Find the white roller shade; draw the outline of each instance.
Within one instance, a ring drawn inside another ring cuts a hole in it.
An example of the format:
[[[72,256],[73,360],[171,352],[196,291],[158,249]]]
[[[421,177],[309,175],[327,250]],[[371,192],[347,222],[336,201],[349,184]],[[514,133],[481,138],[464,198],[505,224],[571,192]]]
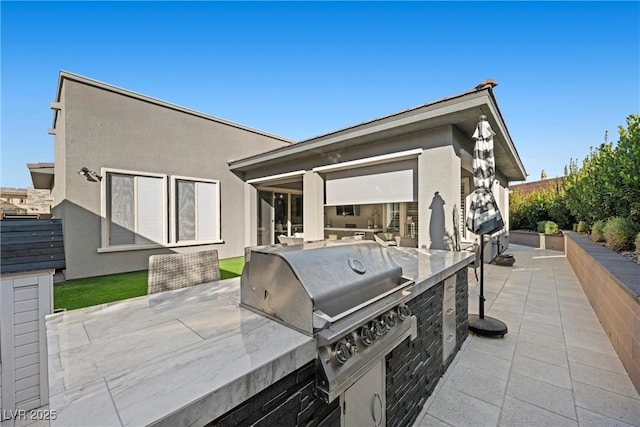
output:
[[[164,193],[163,178],[144,177],[136,176],[137,192],[137,220],[138,222],[136,238],[136,243],[145,243],[149,242],[158,243],[164,243],[164,212],[163,208],[164,198]]]
[[[416,160],[411,160],[372,166],[356,168],[327,174],[325,181],[326,206],[338,205],[367,204],[417,201],[417,164]]]
[[[214,240],[218,238],[217,233],[217,184],[212,183],[196,182],[197,204],[197,240]]]

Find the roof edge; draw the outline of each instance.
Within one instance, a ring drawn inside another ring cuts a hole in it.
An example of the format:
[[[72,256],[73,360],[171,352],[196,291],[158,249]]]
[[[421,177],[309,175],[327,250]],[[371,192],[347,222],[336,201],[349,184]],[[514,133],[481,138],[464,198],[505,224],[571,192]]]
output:
[[[495,117],[500,119],[500,124],[504,129],[505,142],[508,144],[509,148],[514,155],[514,159],[520,169],[525,180],[528,175],[525,168],[521,158],[514,143],[509,131],[494,93],[493,90],[493,86],[490,87],[488,87],[488,91],[491,101],[494,105],[497,113],[497,117]]]
[[[434,100],[403,110],[369,120],[361,123],[336,130],[331,132],[307,139],[301,141],[291,146],[277,148],[247,157],[233,160],[228,162],[231,170],[241,167],[248,162],[255,162],[267,155],[274,155],[279,152],[286,152],[292,149],[299,148],[300,144],[304,146],[315,143],[319,143],[324,139],[329,139],[337,135],[350,132],[374,123],[400,116],[413,112],[421,110],[430,111],[440,108],[439,104],[452,103],[470,96],[478,96],[483,93],[488,98],[487,105],[493,104],[499,113],[496,117],[501,123],[502,127],[506,130],[506,126],[503,119],[496,102],[492,90],[497,84],[494,80],[488,79],[474,87],[459,93]],[[522,162],[516,150],[514,150],[514,156],[519,167],[523,170]],[[507,131],[504,138],[508,139],[508,144],[511,149],[514,149],[514,145]]]
[[[358,127],[363,126],[379,121],[387,119],[424,108],[434,106],[441,103],[457,99],[465,96],[466,95],[477,93],[484,89],[489,89],[491,92],[491,86],[486,81],[475,87],[459,93],[441,98],[399,111],[386,115],[377,117],[360,123],[342,128],[299,141],[299,143],[307,142],[327,137],[341,132],[350,130]]]

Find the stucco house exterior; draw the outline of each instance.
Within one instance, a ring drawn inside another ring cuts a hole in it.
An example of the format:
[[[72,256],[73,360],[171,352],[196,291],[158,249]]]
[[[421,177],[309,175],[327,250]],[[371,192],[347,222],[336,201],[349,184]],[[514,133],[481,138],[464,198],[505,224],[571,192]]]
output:
[[[296,143],[283,138],[77,75],[61,71],[56,100],[50,105],[54,110],[55,160],[53,186],[53,214],[64,219],[67,279],[145,269],[150,254],[217,248],[221,258],[243,255],[244,247],[278,242],[285,236],[300,236],[306,241],[385,233],[398,244],[433,249],[452,249],[456,240],[472,242],[476,238],[464,229],[467,196],[473,191],[472,166],[473,141],[471,137],[480,115],[485,114],[496,134],[494,138],[497,173],[494,194],[508,226],[508,183],[526,179],[526,173],[493,94],[494,82],[489,80],[465,92]],[[94,173],[93,177],[78,175],[83,167]],[[502,246],[509,240],[501,235]]]
[[[305,240],[323,239],[339,233],[353,234],[352,227],[368,236],[368,229],[395,233],[405,244],[430,249],[452,249],[459,234],[461,242],[472,242],[477,238],[464,228],[469,193],[474,191],[472,157],[474,142],[472,136],[480,115],[486,115],[496,135],[494,141],[497,172],[493,192],[506,223],[505,230],[493,236],[485,259],[495,257],[499,245],[508,246],[508,183],[525,179],[526,173],[493,94],[494,81],[488,80],[465,92],[280,148],[229,162],[229,168],[250,185],[245,187],[245,197],[248,208],[245,227],[249,232],[249,245],[273,242],[273,211],[277,222],[278,198],[290,196],[290,207],[294,201],[291,196],[302,194],[303,200],[303,227]],[[355,205],[355,215],[340,216],[349,205]]]
[[[53,126],[49,131],[55,138],[52,214],[63,219],[67,279],[147,269],[149,255],[156,254],[217,248],[221,258],[243,254],[245,229],[244,183],[228,169],[227,160],[241,157],[292,144],[286,139],[68,72],[62,71],[59,76],[56,100],[50,104],[54,111]],[[94,172],[102,179],[90,181],[77,173],[84,167]]]

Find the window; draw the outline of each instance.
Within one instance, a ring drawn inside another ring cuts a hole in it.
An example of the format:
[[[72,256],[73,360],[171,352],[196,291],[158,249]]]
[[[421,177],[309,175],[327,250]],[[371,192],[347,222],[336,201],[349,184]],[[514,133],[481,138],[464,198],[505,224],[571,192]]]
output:
[[[172,209],[172,243],[220,241],[220,206],[219,181],[182,177],[172,177]]]
[[[418,238],[418,202],[408,202],[406,205],[407,212],[406,213],[407,217],[407,221],[405,225],[405,236],[411,238]]]
[[[130,173],[123,171],[107,171],[105,183],[106,215],[106,238],[107,246],[144,245],[166,243],[166,178],[162,175],[146,175]]]
[[[400,203],[388,203],[386,210],[386,232],[392,233],[396,233],[400,232]]]
[[[161,246],[177,246],[220,242],[221,237],[220,224],[220,181],[141,172],[102,168],[102,214],[103,218],[102,247],[97,252],[106,252],[138,249]]]
[[[291,234],[300,233],[304,232],[303,223],[303,198],[302,194],[290,194],[291,202]]]

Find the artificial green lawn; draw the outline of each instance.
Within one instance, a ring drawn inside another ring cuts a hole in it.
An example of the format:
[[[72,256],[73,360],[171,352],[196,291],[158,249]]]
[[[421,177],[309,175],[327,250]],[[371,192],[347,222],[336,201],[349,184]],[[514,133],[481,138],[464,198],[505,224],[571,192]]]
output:
[[[141,296],[147,294],[147,270],[88,278],[69,280],[54,285],[54,309],[64,308],[70,310]],[[244,266],[244,256],[224,259],[219,260],[221,277],[225,279],[240,276]]]

